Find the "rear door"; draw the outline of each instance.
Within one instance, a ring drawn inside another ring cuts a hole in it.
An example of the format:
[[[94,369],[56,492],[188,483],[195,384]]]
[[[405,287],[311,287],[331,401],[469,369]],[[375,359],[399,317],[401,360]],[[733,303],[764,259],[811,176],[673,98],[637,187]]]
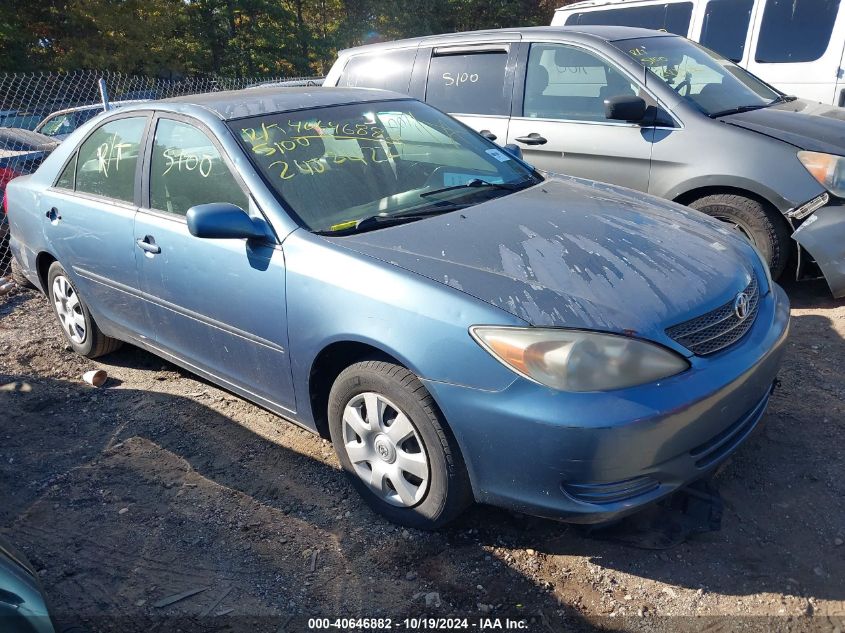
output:
[[[461,45],[438,46],[421,49],[418,55],[418,63],[425,71],[426,79],[424,101],[453,116],[479,132],[489,132],[488,137],[502,144],[507,139],[513,92],[516,57],[516,41],[500,41],[502,42]]]
[[[201,373],[228,384],[271,406],[295,411],[287,344],[284,256],[280,245],[268,240],[222,239],[201,239],[190,235],[184,215],[191,206],[215,202],[233,203],[259,218],[261,213],[213,134],[194,119],[161,114],[156,120],[146,156],[144,201],[135,221],[135,256],[141,289],[146,294],[149,319],[156,327],[156,346],[187,363]]]
[[[42,199],[40,211],[46,237],[59,261],[71,274],[99,323],[108,333],[125,338],[150,335],[138,289],[138,281],[134,261],[133,223],[140,194],[140,154],[144,135],[150,120],[150,114],[133,112],[111,118],[90,134],[66,163],[58,179]]]
[[[615,96],[641,96],[651,105],[657,104],[633,77],[599,54],[576,45],[552,42],[535,42],[522,45],[524,50],[520,64],[521,74],[515,101],[515,111],[509,127],[507,142],[516,144],[522,148],[526,161],[547,171],[605,181],[644,191],[648,189],[654,126],[607,120],[603,100]]]

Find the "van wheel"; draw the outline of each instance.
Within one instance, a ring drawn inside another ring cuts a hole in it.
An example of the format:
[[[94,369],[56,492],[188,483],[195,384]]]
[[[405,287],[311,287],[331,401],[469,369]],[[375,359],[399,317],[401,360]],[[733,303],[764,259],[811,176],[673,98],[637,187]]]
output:
[[[25,288],[34,288],[34,286],[23,273],[16,259],[12,256],[11,265],[11,270],[10,275],[12,280],[19,286]]]
[[[354,486],[371,508],[394,523],[418,529],[436,529],[457,517],[472,501],[470,484],[461,455],[432,398],[416,375],[401,366],[378,360],[366,360],[352,365],[343,371],[334,382],[329,396],[328,415],[331,438],[341,465]]]
[[[94,358],[113,352],[121,346],[122,342],[104,335],[99,329],[73,283],[62,266],[57,262],[53,262],[48,271],[47,293],[50,301],[66,339],[76,353],[89,358]]]
[[[780,213],[767,207],[759,201],[738,195],[730,194],[713,194],[692,201],[688,206],[729,224],[740,234],[754,244],[768,262],[773,279],[777,279],[783,271],[789,258],[790,249],[789,234],[786,223]]]

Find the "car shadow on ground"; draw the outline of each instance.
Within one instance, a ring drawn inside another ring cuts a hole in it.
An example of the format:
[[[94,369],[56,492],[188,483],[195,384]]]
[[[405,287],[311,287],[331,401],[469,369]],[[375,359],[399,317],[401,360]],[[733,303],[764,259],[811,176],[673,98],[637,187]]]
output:
[[[294,614],[339,617],[416,617],[424,615],[485,614],[492,604],[492,614],[533,618],[538,631],[559,625],[576,631],[593,629],[588,622],[529,578],[491,555],[475,540],[461,538],[460,530],[435,533],[402,530],[379,518],[363,505],[338,469],[328,443],[252,407],[229,416],[192,399],[149,390],[108,387],[98,390],[74,382],[29,376],[0,374],[0,395],[5,441],[0,468],[0,521],[6,536],[24,550],[36,567],[61,624],[127,631],[144,630],[163,616],[177,618],[182,631],[229,625],[235,630],[276,631]],[[204,591],[171,605],[156,607],[159,600],[198,588]],[[267,424],[250,431],[233,418],[265,416]],[[120,364],[144,352],[129,349],[115,354]],[[223,394],[216,404],[243,407],[239,399]]]
[[[715,477],[726,506],[721,531],[698,536],[668,551],[649,551],[589,537],[573,527],[486,507],[474,507],[454,525],[435,534],[398,529],[367,510],[339,472],[330,444],[139,349],[128,347],[102,360],[105,368],[140,370],[142,378],[97,390],[80,383],[30,374],[0,374],[0,385],[19,385],[0,394],[4,440],[0,470],[0,524],[34,561],[59,612],[69,621],[110,614],[123,629],[143,616],[180,615],[200,620],[234,607],[229,617],[263,613],[271,630],[291,614],[391,616],[456,613],[504,613],[534,617],[541,630],[587,630],[594,624],[577,609],[594,581],[579,574],[617,574],[626,581],[644,579],[735,597],[765,592],[845,600],[843,550],[833,544],[845,524],[841,471],[844,388],[839,370],[845,343],[826,316],[798,314],[795,318],[780,391],[774,395],[763,427]],[[197,595],[164,607],[154,607],[157,600],[195,588],[206,588]],[[177,379],[190,385],[183,395],[166,392]],[[592,570],[577,567],[581,556],[591,560]]]

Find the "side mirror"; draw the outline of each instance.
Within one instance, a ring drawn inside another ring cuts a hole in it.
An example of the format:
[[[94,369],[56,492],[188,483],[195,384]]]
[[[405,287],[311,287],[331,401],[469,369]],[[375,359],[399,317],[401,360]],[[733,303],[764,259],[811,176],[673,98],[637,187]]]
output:
[[[502,149],[513,156],[522,161],[524,161],[522,149],[517,144],[510,143],[503,146]]]
[[[640,122],[644,119],[647,107],[645,100],[640,97],[631,95],[618,95],[604,100],[605,115],[607,119],[631,122]]]
[[[247,239],[262,238],[266,237],[266,232],[260,222],[253,219],[242,208],[230,203],[211,203],[194,206],[187,210],[186,218],[189,231],[193,236],[200,238],[225,239]]]

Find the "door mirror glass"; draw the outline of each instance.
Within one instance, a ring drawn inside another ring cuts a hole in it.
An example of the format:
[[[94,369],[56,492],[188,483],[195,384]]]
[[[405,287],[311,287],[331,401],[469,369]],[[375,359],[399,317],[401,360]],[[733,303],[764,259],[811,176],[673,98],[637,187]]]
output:
[[[604,100],[605,115],[607,119],[631,122],[641,122],[645,117],[647,105],[645,101],[641,97],[629,95],[617,95]]]
[[[258,239],[267,236],[260,220],[254,220],[242,208],[230,203],[210,203],[193,206],[187,210],[186,217],[189,232],[196,237],[214,239]]]

